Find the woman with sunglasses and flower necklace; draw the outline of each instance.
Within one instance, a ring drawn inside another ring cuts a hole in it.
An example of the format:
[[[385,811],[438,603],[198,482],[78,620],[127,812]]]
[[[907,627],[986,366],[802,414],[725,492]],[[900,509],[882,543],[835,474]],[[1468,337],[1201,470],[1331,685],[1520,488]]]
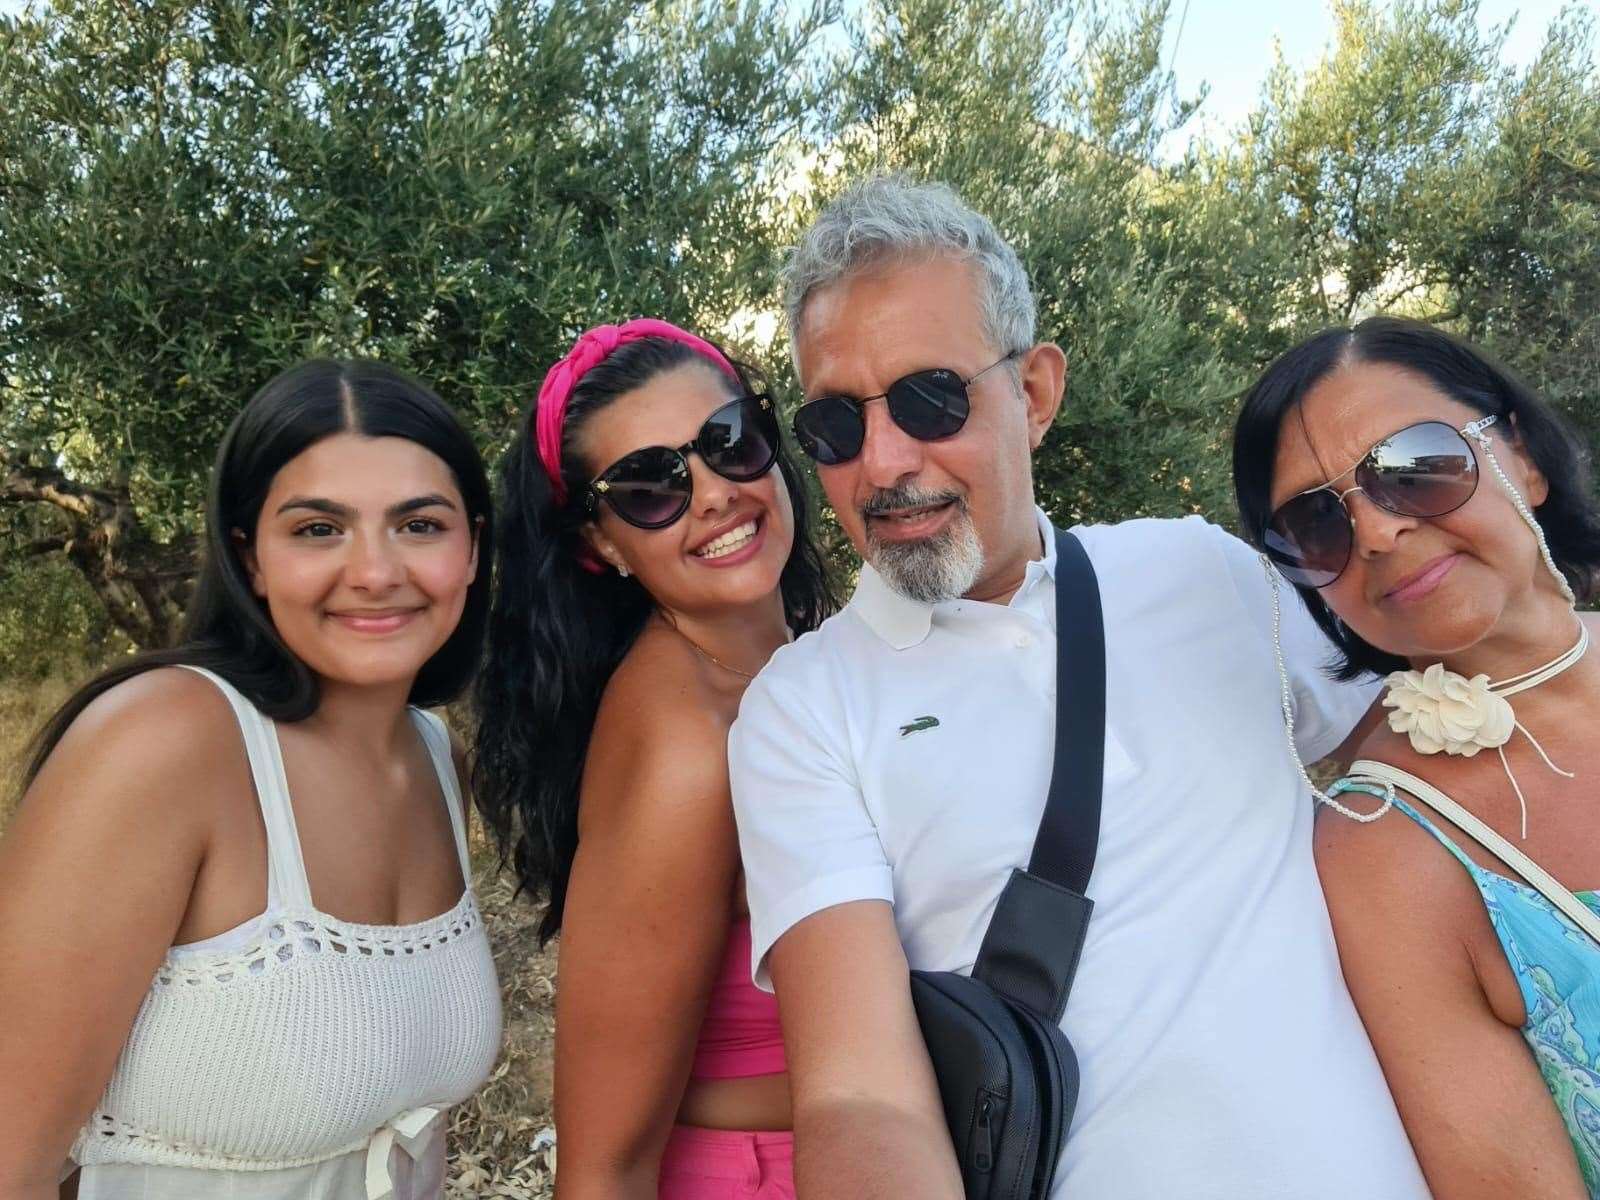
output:
[[[1380,318],[1318,334],[1275,362],[1248,395],[1235,432],[1235,477],[1244,528],[1272,565],[1295,585],[1331,641],[1339,676],[1384,675],[1387,722],[1369,738],[1350,775],[1319,796],[1336,809],[1317,824],[1317,858],[1344,971],[1432,1190],[1438,1197],[1600,1198],[1600,898],[1588,889],[1600,883],[1600,655],[1588,653],[1600,620],[1575,610],[1600,580],[1600,525],[1580,441],[1538,396],[1475,348],[1422,323]]]
[[[540,938],[562,933],[556,1040],[556,1118],[561,1154],[557,1193],[563,1200],[793,1196],[789,1099],[775,1000],[751,984],[750,940],[728,782],[726,737],[746,685],[778,646],[819,623],[834,606],[819,553],[807,538],[805,490],[780,441],[774,401],[752,384],[751,373],[708,342],[667,322],[645,319],[590,329],[550,371],[504,462],[501,576],[492,612],[488,664],[477,689],[476,800],[523,887],[549,899]]]

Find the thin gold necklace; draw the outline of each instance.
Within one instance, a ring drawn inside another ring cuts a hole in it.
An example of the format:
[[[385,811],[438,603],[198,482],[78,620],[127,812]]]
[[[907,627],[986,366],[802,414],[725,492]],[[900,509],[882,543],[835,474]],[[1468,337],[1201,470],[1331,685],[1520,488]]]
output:
[[[756,675],[723,662],[701,646],[681,630],[670,617],[663,612],[662,617],[664,622],[686,642],[695,652],[708,661],[729,672],[748,680],[753,680]]]

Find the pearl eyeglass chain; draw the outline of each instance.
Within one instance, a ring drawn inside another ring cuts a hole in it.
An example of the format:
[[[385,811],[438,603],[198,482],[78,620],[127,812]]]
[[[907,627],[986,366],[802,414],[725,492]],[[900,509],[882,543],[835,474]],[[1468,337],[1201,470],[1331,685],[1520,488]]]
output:
[[[1554,561],[1545,534],[1525,500],[1499,464],[1486,430],[1497,422],[1498,416],[1491,414],[1468,424],[1460,431],[1466,436],[1474,439],[1482,451],[1498,481],[1511,500],[1517,512],[1535,535],[1546,568],[1555,580],[1562,595],[1571,605],[1576,606],[1576,598],[1566,578]]]
[[[1385,780],[1370,781],[1383,787],[1384,794],[1383,804],[1370,814],[1358,812],[1319,789],[1312,780],[1300,755],[1294,736],[1295,726],[1291,683],[1285,666],[1281,642],[1282,609],[1281,604],[1281,577],[1267,555],[1263,553],[1259,557],[1266,572],[1272,598],[1274,659],[1280,683],[1280,698],[1290,755],[1307,788],[1316,799],[1348,818],[1359,823],[1369,823],[1382,817],[1395,803],[1396,793],[1393,784]]]

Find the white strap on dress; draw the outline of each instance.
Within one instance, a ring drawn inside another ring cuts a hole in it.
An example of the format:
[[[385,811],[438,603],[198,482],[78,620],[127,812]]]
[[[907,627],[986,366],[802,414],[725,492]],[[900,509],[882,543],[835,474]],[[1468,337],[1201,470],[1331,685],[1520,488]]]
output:
[[[314,910],[275,725],[226,680],[204,668],[184,665],[188,669],[210,679],[228,700],[236,715],[244,740],[267,835],[269,884],[267,909]]]
[[[1513,870],[1593,939],[1600,944],[1600,918],[1570,891],[1546,871],[1475,815],[1428,782],[1399,768],[1372,760],[1360,760],[1351,765],[1348,777],[1361,780],[1372,779],[1401,788],[1427,803]]]
[[[411,710],[434,765],[449,814],[464,884],[471,886],[471,864],[464,815],[463,799],[460,791],[449,733],[441,718],[417,707]]]

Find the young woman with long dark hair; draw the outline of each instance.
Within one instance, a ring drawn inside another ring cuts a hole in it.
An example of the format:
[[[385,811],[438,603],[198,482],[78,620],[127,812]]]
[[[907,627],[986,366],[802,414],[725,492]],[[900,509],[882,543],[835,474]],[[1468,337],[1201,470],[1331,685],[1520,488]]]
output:
[[[638,320],[589,330],[549,373],[504,462],[499,575],[486,666],[476,689],[478,723],[474,780],[477,803],[526,889],[549,900],[540,935],[562,935],[557,1003],[556,1102],[561,1200],[793,1195],[788,1093],[775,1001],[751,984],[749,931],[728,784],[726,738],[745,685],[780,645],[817,625],[833,606],[820,555],[808,539],[805,489],[779,436],[775,406],[745,368],[702,339],[662,321]]]
[[[1315,851],[1344,971],[1431,1189],[1438,1197],[1549,1200],[1600,1196],[1600,897],[1582,889],[1600,885],[1600,736],[1600,657],[1588,652],[1600,618],[1574,608],[1600,583],[1600,519],[1587,471],[1589,450],[1541,397],[1475,347],[1421,322],[1379,318],[1315,335],[1274,362],[1249,393],[1235,431],[1235,481],[1245,532],[1298,591],[1329,638],[1330,662],[1338,676],[1384,675],[1387,722],[1369,737],[1349,775],[1322,797],[1338,810],[1318,822]]]
[[[77,691],[43,729],[26,776],[27,789],[0,850],[0,1198],[22,1200],[77,1194],[80,1200],[440,1198],[444,1186],[443,1109],[476,1091],[497,1056],[501,1020],[494,968],[468,876],[464,812],[449,732],[424,707],[445,703],[467,685],[478,662],[489,599],[491,500],[481,461],[467,432],[434,394],[402,373],[373,362],[308,361],[264,385],[232,423],[219,450],[207,508],[204,562],[181,644],[116,666]]]

